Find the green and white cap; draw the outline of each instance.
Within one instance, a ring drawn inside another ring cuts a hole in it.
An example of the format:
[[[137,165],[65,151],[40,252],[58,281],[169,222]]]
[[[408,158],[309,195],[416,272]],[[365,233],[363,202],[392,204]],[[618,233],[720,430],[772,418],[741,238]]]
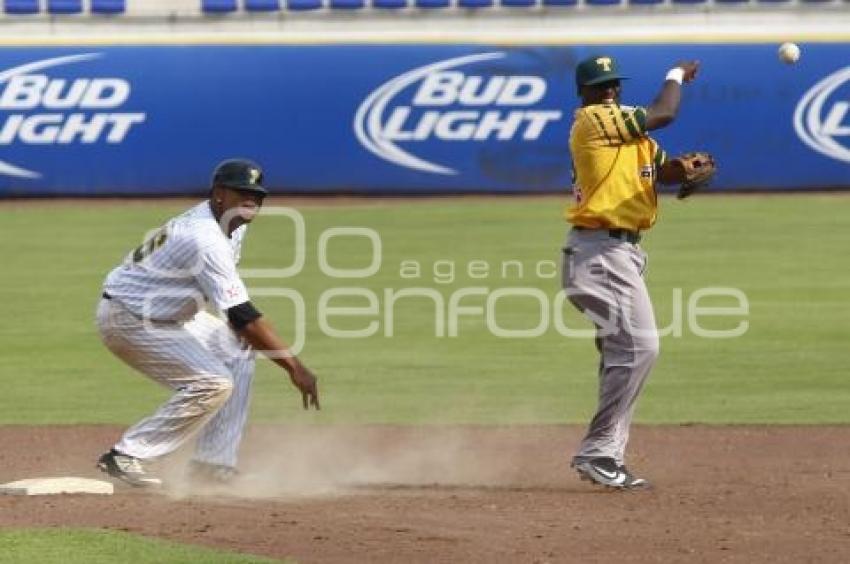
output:
[[[616,62],[614,58],[606,55],[596,55],[583,60],[576,66],[576,83],[578,87],[587,86],[591,86],[615,80],[627,79],[628,77],[621,75]]]

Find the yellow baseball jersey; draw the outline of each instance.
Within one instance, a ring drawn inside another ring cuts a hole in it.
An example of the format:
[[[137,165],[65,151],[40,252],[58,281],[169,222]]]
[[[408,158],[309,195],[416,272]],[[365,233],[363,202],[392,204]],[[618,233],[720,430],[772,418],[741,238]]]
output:
[[[657,169],[666,159],[666,154],[653,139],[648,136],[645,128],[646,112],[644,108],[635,108],[611,104],[600,104],[580,108],[576,111],[570,135],[570,146],[573,162],[573,186],[574,202],[565,212],[566,219],[574,225],[589,228],[627,229],[633,231],[649,229],[655,222],[657,215],[657,196],[655,188]]]

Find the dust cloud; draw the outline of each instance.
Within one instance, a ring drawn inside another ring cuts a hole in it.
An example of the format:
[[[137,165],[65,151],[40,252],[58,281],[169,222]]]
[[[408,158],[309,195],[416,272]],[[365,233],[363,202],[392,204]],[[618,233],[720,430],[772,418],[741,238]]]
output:
[[[531,434],[525,442],[527,445],[505,452],[504,443],[523,444],[523,427],[261,426],[250,429],[240,454],[240,475],[226,485],[192,484],[184,471],[191,452],[178,453],[161,471],[167,494],[178,498],[193,495],[228,495],[243,498],[296,498],[297,497],[340,496],[381,488],[546,486],[545,474],[553,460],[537,461],[529,456],[540,448],[539,435]],[[551,445],[554,462],[567,470],[567,442]]]

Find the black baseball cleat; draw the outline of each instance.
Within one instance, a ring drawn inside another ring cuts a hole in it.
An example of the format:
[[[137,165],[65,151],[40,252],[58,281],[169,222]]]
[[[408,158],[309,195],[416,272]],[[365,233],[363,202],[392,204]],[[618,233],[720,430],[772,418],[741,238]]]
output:
[[[623,490],[628,489],[643,489],[649,487],[649,482],[645,479],[636,477],[630,473],[624,465],[618,465],[614,459],[609,457],[588,458],[574,458],[571,465],[577,472],[581,479],[610,488]]]
[[[163,485],[161,480],[147,473],[141,463],[140,459],[120,453],[112,448],[110,451],[101,456],[97,463],[97,467],[104,472],[113,477],[121,480],[135,487],[155,487]]]
[[[197,484],[206,485],[226,484],[230,483],[239,476],[239,471],[235,468],[231,466],[203,462],[196,460],[191,460],[188,469],[188,476],[190,481]]]

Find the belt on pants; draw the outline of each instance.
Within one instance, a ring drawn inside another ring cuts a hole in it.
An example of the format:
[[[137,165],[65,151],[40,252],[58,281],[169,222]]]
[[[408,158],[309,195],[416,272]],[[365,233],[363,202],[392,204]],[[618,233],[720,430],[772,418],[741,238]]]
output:
[[[135,313],[123,306],[120,301],[115,300],[116,303],[124,309],[131,315],[141,321],[157,325],[179,325],[183,322],[171,319],[155,319],[145,318]],[[114,300],[114,298],[108,292],[102,292],[102,298],[106,300]]]
[[[625,229],[618,229],[608,229],[607,233],[609,237],[625,241],[636,245],[641,240],[641,236],[639,232],[632,231]],[[604,229],[595,229],[579,226],[574,226],[574,229],[578,231],[607,231]]]

